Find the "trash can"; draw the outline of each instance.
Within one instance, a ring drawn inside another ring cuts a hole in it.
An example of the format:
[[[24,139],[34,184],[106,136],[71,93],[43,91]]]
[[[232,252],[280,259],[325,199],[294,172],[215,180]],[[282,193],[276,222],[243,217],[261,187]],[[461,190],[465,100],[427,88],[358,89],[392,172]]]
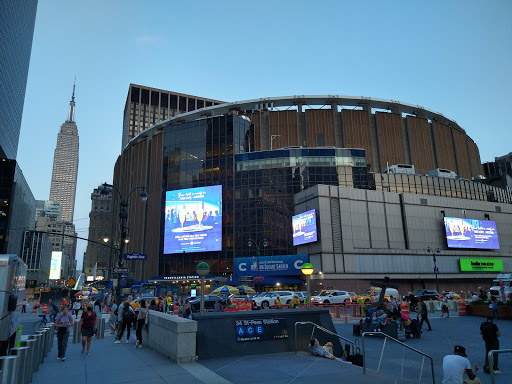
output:
[[[11,355],[18,357],[17,368],[16,372],[17,378],[17,382],[20,384],[28,384],[28,377],[30,373],[30,369],[31,368],[27,367],[29,351],[30,347],[16,347],[11,349]]]
[[[3,384],[18,384],[18,379],[16,375],[17,371],[18,356],[2,356],[0,359],[0,382]]]
[[[27,347],[29,347],[29,350],[27,354],[27,358],[26,375],[27,383],[31,383],[33,373],[36,369],[36,363],[34,358],[35,356],[36,340],[32,339],[28,339],[26,340],[22,340],[21,345]]]

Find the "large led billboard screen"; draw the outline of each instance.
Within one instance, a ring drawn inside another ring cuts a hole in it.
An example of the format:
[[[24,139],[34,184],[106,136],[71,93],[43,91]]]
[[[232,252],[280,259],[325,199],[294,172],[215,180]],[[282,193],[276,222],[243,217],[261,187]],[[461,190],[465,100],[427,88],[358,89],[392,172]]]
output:
[[[498,235],[495,221],[460,218],[444,217],[444,222],[448,248],[486,249],[500,249]]]
[[[52,252],[51,261],[49,279],[53,280],[57,280],[61,278],[61,271],[62,255],[62,251],[54,251]]]
[[[293,237],[293,245],[295,246],[299,245],[313,242],[317,241],[316,213],[314,209],[300,214],[296,215],[292,217]]]
[[[164,254],[188,253],[197,252],[220,251],[222,247],[222,185],[217,186],[201,187],[168,191],[166,193],[165,212]]]

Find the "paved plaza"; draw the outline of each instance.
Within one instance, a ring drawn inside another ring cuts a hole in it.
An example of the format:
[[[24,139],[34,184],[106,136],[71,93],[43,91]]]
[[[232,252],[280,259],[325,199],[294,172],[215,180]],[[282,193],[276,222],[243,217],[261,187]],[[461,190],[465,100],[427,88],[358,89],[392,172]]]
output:
[[[154,384],[183,382],[190,383],[305,383],[320,382],[324,384],[346,382],[355,383],[401,383],[418,382],[421,373],[423,383],[432,383],[429,361],[425,359],[422,371],[422,357],[394,343],[386,343],[379,373],[376,373],[383,345],[383,338],[371,338],[366,340],[368,374],[363,375],[362,368],[339,362],[311,356],[306,350],[296,353],[288,353],[232,357],[209,360],[200,360],[196,363],[178,364],[172,362],[145,346],[141,349],[135,349],[135,335],[133,331],[130,343],[114,344],[114,339],[106,329],[104,340],[93,339],[90,356],[80,355],[81,344],[72,344],[71,336],[65,362],[57,361],[56,342],[38,372],[34,373],[32,383],[37,384],[55,383],[64,378],[74,384],[91,383],[143,383]],[[407,339],[406,344],[432,356],[434,361],[436,383],[442,383],[442,358],[453,350],[453,345],[459,344],[465,346],[471,362],[482,368],[484,356],[484,344],[479,334],[479,325],[486,319],[474,317],[459,317],[453,313],[449,319],[439,317],[439,312],[430,316],[433,332],[425,331],[421,339]],[[512,354],[500,355],[500,369],[503,373],[496,377],[496,383],[512,383]],[[496,322],[501,332],[500,347],[504,349],[512,349],[512,321],[504,320]],[[335,327],[340,335],[353,340],[351,322],[335,321]],[[490,383],[490,377],[480,369],[477,375],[484,384]],[[35,315],[26,314],[24,318],[24,325],[28,326]]]

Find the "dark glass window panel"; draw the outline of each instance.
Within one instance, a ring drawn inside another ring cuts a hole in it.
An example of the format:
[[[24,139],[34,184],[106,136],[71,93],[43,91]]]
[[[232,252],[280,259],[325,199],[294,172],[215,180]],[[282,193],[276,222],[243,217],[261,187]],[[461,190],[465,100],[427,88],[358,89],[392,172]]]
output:
[[[142,89],[141,98],[141,103],[144,104],[149,104],[149,90],[145,89]]]
[[[197,102],[197,109],[199,109],[204,108],[204,100],[202,100],[198,99]]]
[[[152,91],[151,94],[151,105],[157,107],[158,107],[159,103],[159,92]]]
[[[139,103],[140,88],[136,87],[134,87],[132,88],[131,97],[131,102],[138,103]]]
[[[212,106],[212,102],[208,101],[206,101],[206,107],[211,107]]]
[[[186,111],[186,97],[182,96],[179,96],[179,110],[183,112]]]
[[[190,98],[189,96],[188,101],[188,111],[192,111],[196,109],[195,106],[195,100],[197,99],[193,98]]]
[[[168,107],[168,94],[166,93],[161,93],[161,101],[160,106],[163,108],[167,109]]]
[[[170,108],[176,110],[178,109],[178,96],[176,95],[171,94],[170,97]]]

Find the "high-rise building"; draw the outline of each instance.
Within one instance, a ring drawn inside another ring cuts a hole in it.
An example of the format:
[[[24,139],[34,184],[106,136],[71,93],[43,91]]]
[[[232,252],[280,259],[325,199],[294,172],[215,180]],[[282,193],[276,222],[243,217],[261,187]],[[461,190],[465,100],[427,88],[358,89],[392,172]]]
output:
[[[106,236],[112,239],[113,235],[113,226],[111,203],[112,205],[112,197],[111,188],[107,188],[108,193],[100,194],[104,186],[100,186],[91,193],[91,198],[92,202],[91,207],[89,227],[89,239],[99,242]],[[112,250],[107,247],[94,243],[88,242],[84,260],[84,268],[83,272],[88,276],[94,276],[94,268],[96,264],[96,276],[105,276],[106,271],[110,269],[113,255]]]
[[[73,93],[70,103],[68,116],[64,124],[62,124],[60,132],[57,139],[57,145],[55,150],[50,193],[50,200],[55,200],[61,202],[61,217],[63,221],[71,222],[73,218],[75,199],[78,166],[79,146],[79,138],[74,116],[75,112],[75,86],[73,86]]]
[[[29,67],[34,29],[38,0],[1,0],[0,5],[0,127],[0,158],[16,159],[21,125],[27,79]]]
[[[225,102],[216,100],[147,87],[134,84],[130,84],[124,112],[123,125],[122,149],[124,149],[130,140],[146,129],[154,125],[159,122],[183,113],[224,103]]]
[[[45,200],[36,200],[36,215],[35,219],[37,222],[37,218],[42,216],[51,218],[60,222],[61,218],[61,205],[59,201]]]
[[[49,235],[45,233],[32,231],[26,231],[24,234],[22,255],[22,259],[26,262],[28,268],[27,281],[27,287],[33,287],[39,285],[44,285],[48,284],[50,270],[50,266],[52,254],[52,245],[49,239]]]

